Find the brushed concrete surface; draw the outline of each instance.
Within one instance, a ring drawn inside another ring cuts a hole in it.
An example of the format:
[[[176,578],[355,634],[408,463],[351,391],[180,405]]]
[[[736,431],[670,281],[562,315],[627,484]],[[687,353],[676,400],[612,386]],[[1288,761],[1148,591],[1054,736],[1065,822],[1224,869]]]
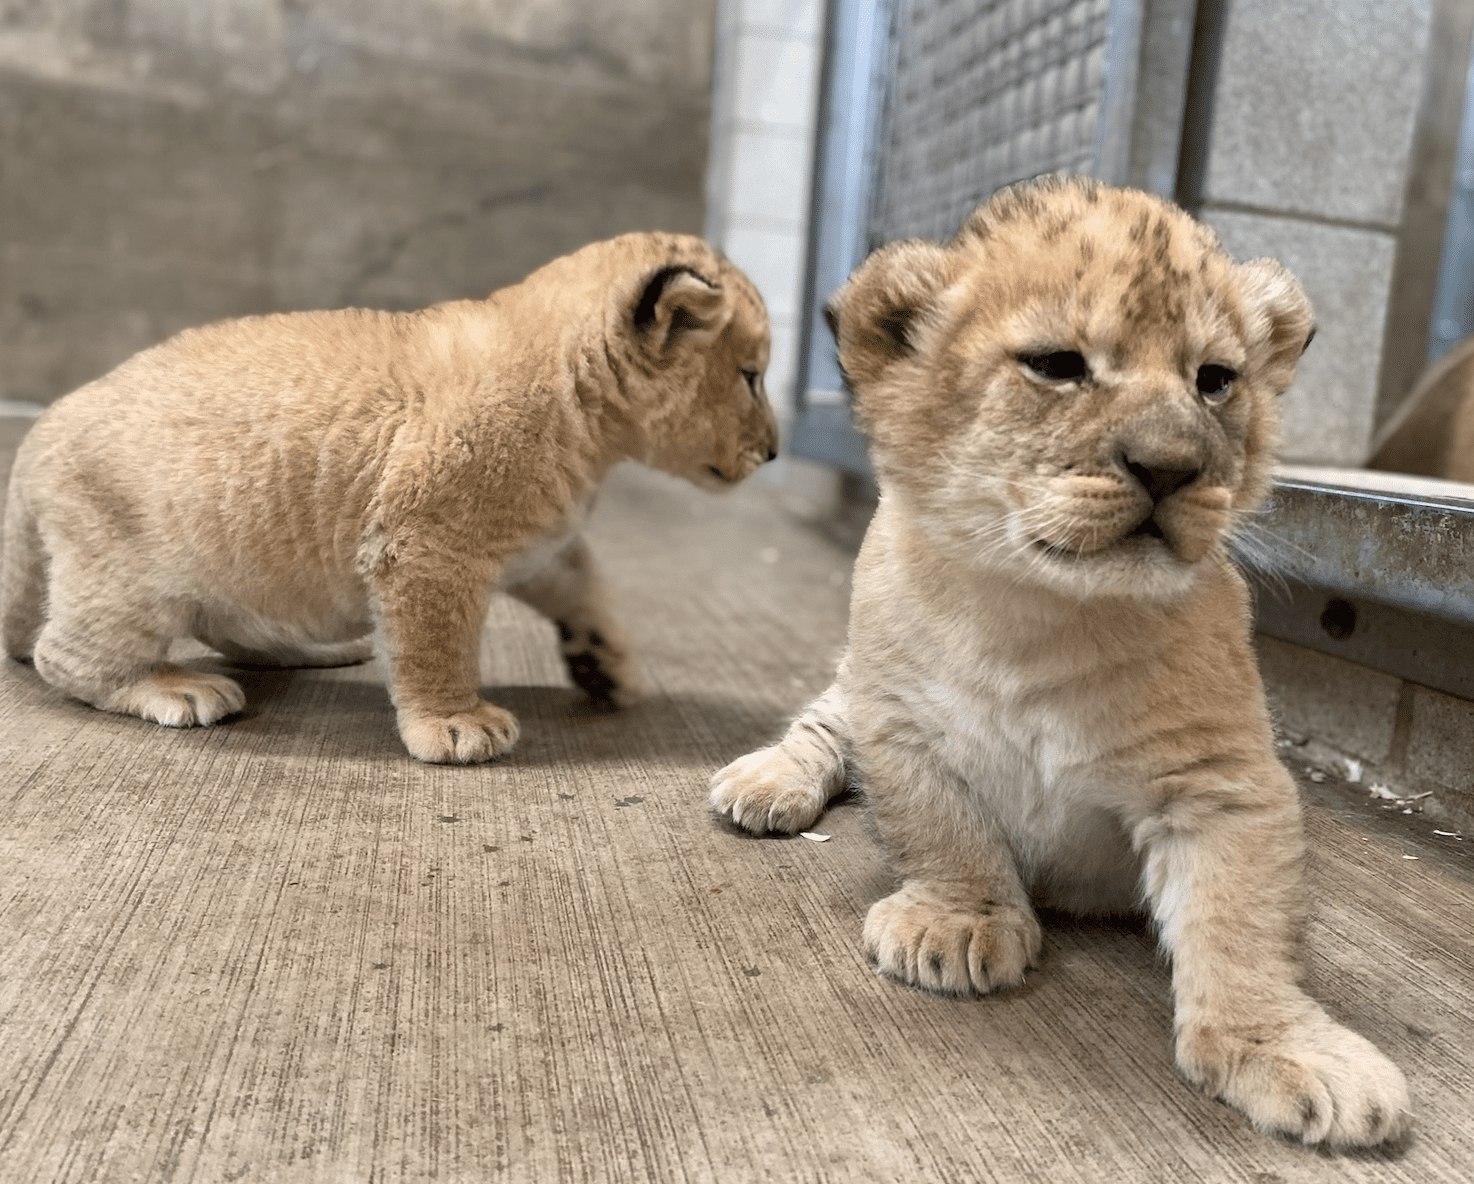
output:
[[[1334,1012],[1383,1046],[1410,1074],[1419,1129],[1404,1149],[1334,1157],[1264,1137],[1181,1081],[1171,1065],[1169,975],[1144,928],[1047,918],[1047,961],[1023,989],[983,1001],[937,999],[876,977],[858,948],[862,913],[892,882],[857,803],[840,804],[820,824],[830,841],[748,839],[707,814],[704,783],[712,768],[774,735],[788,713],[826,685],[843,636],[849,555],[787,518],[755,484],[723,500],[633,468],[616,474],[595,517],[594,543],[643,649],[651,696],[625,715],[591,715],[560,674],[551,627],[504,603],[489,614],[483,668],[492,696],[520,713],[524,737],[511,757],[480,769],[421,766],[403,754],[375,664],[339,671],[243,672],[251,704],[232,724],[177,733],[67,702],[14,662],[0,666],[0,1179],[28,1184],[585,1181],[1317,1182],[1463,1182],[1474,1159],[1474,1052],[1469,860],[1329,798],[1308,810],[1316,918],[1309,935],[1309,984]],[[1,426],[0,469],[24,424]]]

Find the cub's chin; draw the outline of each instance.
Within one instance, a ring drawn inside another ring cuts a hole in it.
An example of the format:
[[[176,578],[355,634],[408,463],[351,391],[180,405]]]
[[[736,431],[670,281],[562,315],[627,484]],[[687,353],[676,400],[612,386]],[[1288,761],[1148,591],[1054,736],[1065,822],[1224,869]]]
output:
[[[1224,552],[1218,541],[1205,547],[1196,539],[1190,547],[1172,539],[1152,518],[1104,546],[1085,551],[1045,539],[1034,539],[1022,556],[1026,580],[1079,599],[1126,598],[1150,601],[1167,601],[1191,595],[1205,569],[1215,565]]]
[[[682,471],[681,475],[699,487],[710,492],[726,492],[731,490],[747,476],[747,472],[732,473],[714,464],[704,464]]]
[[[748,453],[724,464],[708,463],[686,466],[671,471],[706,491],[719,493],[730,491],[749,477],[770,457],[763,457],[755,453]]]

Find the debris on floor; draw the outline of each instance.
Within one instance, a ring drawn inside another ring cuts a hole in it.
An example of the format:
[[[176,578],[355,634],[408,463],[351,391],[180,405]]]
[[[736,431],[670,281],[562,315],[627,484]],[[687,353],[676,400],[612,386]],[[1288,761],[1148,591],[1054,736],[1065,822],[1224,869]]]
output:
[[[1406,796],[1402,796],[1386,785],[1373,783],[1369,788],[1370,796],[1381,800],[1386,803],[1382,809],[1400,809],[1403,814],[1423,813],[1423,802],[1433,796],[1431,791]]]

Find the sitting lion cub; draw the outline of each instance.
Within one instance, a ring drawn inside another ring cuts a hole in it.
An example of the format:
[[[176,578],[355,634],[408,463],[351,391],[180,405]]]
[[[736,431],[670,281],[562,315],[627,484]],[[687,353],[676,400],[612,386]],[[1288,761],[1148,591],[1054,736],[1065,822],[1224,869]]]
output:
[[[856,564],[848,649],[833,687],[798,718],[780,744],[736,760],[713,778],[713,805],[752,832],[805,830],[850,778],[862,783],[903,882],[868,911],[863,942],[884,973],[936,992],[983,993],[1019,984],[1042,953],[1035,905],[1101,913],[1147,908],[1173,961],[1177,1061],[1188,1078],[1245,1112],[1259,1128],[1337,1144],[1375,1144],[1406,1129],[1408,1097],[1402,1073],[1366,1040],[1338,1024],[1297,986],[1304,848],[1296,786],[1278,761],[1252,649],[1246,587],[1225,553],[1225,538],[1267,494],[1277,442],[1277,403],[1312,332],[1312,310],[1296,279],[1270,259],[1234,265],[1208,229],[1158,198],[1057,177],[1004,190],[975,212],[949,245],[901,241],[875,252],[834,296],[829,310],[859,421],[869,435],[882,498]]]
[[[776,423],[762,386],[770,336],[761,298],[742,272],[695,237],[634,233],[580,249],[481,301],[457,301],[406,314],[352,310],[243,318],[181,333],[59,401],[36,423],[19,450],[10,487],[0,581],[0,625],[6,650],[55,686],[97,707],[176,726],[212,723],[243,707],[237,682],[164,661],[171,640],[194,636],[237,662],[283,666],[345,664],[370,657],[369,632],[378,635],[403,743],[419,760],[481,762],[510,749],[519,731],[513,715],[477,696],[479,640],[490,589],[500,587],[556,621],[572,677],[597,702],[619,705],[637,689],[633,659],[578,530],[602,477],[617,462],[631,457],[712,488],[732,486],[775,455]]]

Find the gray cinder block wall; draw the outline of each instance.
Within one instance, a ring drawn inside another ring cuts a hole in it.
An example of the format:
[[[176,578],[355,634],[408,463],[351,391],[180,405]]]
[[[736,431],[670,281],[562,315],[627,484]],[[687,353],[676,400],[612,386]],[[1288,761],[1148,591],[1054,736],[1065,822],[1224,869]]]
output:
[[[45,403],[183,326],[255,311],[351,305],[408,307],[485,292],[586,241],[638,228],[702,231],[716,0],[256,0],[3,0],[0,4],[0,399]]]
[[[1234,257],[1276,256],[1301,277],[1316,307],[1319,333],[1284,404],[1284,460],[1356,467],[1367,460],[1377,412],[1378,382],[1417,121],[1425,87],[1434,14],[1432,0],[1223,0],[1199,7],[1219,23],[1211,92],[1196,114],[1190,109],[1187,134],[1199,140],[1184,156],[1183,197],[1216,229]]]

